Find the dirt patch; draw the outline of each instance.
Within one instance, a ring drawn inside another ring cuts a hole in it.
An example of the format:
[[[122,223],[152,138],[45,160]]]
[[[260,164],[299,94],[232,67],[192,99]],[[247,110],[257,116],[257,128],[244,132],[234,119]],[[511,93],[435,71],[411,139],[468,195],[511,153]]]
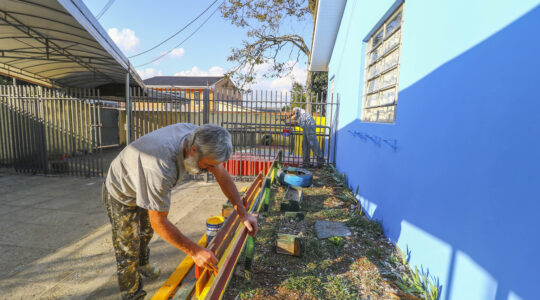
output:
[[[254,262],[251,271],[245,271],[244,277],[235,275],[227,289],[224,299],[406,299],[421,299],[422,290],[407,282],[411,274],[406,260],[396,247],[386,239],[380,223],[369,220],[363,213],[352,192],[345,187],[342,179],[331,167],[314,171],[314,187],[304,188],[304,197],[301,210],[305,215],[305,219],[285,218],[280,209],[279,200],[283,198],[285,191],[284,187],[273,187],[269,212],[263,213],[259,220],[260,230],[256,239]],[[277,232],[300,235],[303,240],[304,251],[300,258],[276,253],[274,244]],[[314,225],[317,220],[344,222],[350,229],[353,235],[345,237],[333,237],[321,240],[316,237]]]

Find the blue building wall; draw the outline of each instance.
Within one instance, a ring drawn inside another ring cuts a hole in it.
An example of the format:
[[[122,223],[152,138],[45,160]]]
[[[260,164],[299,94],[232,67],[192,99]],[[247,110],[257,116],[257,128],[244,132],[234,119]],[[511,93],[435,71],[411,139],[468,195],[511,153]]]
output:
[[[469,0],[440,1],[428,0],[410,0],[405,3],[398,102],[395,125],[360,122],[365,46],[362,40],[395,2],[390,0],[366,1],[349,1],[346,5],[329,67],[329,77],[334,76],[334,91],[340,95],[339,125],[336,155],[336,167],[347,174],[349,186],[354,190],[359,187],[359,200],[371,217],[381,220],[387,236],[402,248],[411,250],[411,263],[425,268],[438,277],[443,288],[442,299],[472,299],[489,300],[539,299],[538,286],[540,282],[540,102],[540,0],[505,1]]]

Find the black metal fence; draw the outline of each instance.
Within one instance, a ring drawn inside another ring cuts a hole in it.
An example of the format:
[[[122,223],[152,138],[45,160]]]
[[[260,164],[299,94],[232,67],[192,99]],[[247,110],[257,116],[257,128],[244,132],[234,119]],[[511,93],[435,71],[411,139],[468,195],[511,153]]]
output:
[[[0,85],[0,166],[7,167],[13,167],[17,171],[30,173],[63,174],[82,176],[102,176],[104,167],[101,157],[100,105],[99,94],[94,90],[70,90],[50,89],[33,86],[18,86]]]
[[[316,122],[317,137],[326,162],[331,161],[331,157],[335,143],[334,136],[337,121],[338,101],[331,95],[324,93],[312,94],[310,102],[306,101],[306,94],[271,91],[253,91],[243,92],[226,89],[219,89],[213,90],[207,89],[193,90],[177,89],[140,89],[136,88],[131,90],[131,109],[132,119],[131,126],[132,138],[136,139],[141,136],[156,129],[179,122],[187,122],[199,125],[208,123],[219,125],[229,130],[232,136],[235,155],[244,159],[248,156],[265,160],[271,160],[281,149],[284,154],[284,162],[293,165],[303,165],[302,158],[302,128],[280,120],[295,107],[300,107],[309,111],[311,105],[312,115]],[[311,163],[315,163],[315,158],[311,152]]]
[[[311,111],[316,123],[317,138],[326,163],[332,160],[339,103],[331,94],[311,94],[311,102],[306,101],[306,94],[270,91],[255,91],[243,92],[221,89],[146,89],[134,88],[130,90],[130,110],[126,113],[126,97],[102,97],[96,89],[50,89],[33,86],[20,86],[2,85],[0,89],[0,167],[12,167],[21,172],[89,176],[103,176],[110,162],[126,143],[130,134],[131,141],[164,126],[182,122],[192,123],[198,125],[209,123],[219,125],[230,131],[235,152],[227,165],[231,174],[236,177],[256,175],[266,161],[271,161],[281,149],[283,156],[283,163],[302,167],[303,139],[302,128],[280,120],[296,106]],[[131,128],[126,127],[128,115],[131,119]],[[311,152],[311,164],[316,159]]]

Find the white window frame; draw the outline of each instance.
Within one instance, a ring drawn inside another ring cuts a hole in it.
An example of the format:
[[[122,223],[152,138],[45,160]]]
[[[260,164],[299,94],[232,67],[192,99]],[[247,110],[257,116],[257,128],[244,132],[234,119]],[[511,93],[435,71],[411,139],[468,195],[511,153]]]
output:
[[[364,84],[362,100],[362,110],[361,119],[363,122],[386,123],[395,123],[395,118],[396,114],[399,89],[399,80],[401,57],[402,37],[402,33],[404,14],[404,5],[400,4],[380,25],[376,26],[367,40],[366,45],[364,76]],[[389,58],[391,54],[397,55],[397,64],[378,72],[376,76],[369,77],[370,68],[378,64],[382,65],[385,58]],[[395,69],[395,83],[384,87],[378,86],[382,84],[383,75],[390,75]],[[389,50],[384,51],[382,48],[388,40],[395,36],[399,31],[399,42]],[[383,92],[393,90],[395,90],[394,99],[391,103],[381,103],[382,96]],[[387,25],[401,12],[401,19],[399,25],[393,29],[391,33],[387,34]],[[373,47],[374,38],[382,31],[383,33],[382,41]],[[383,54],[371,63],[371,57],[373,53],[382,49]],[[367,100],[370,95],[376,95],[377,102],[375,105]],[[370,82],[371,84],[378,87],[372,91],[368,91]]]

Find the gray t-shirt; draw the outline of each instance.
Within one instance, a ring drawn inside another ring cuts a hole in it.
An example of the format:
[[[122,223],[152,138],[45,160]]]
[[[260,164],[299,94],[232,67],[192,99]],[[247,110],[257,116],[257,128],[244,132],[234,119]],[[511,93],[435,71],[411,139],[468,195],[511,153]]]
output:
[[[106,181],[106,187],[111,196],[126,205],[131,206],[136,206],[155,211],[169,211],[170,205],[170,194],[173,187],[184,178],[187,173],[183,163],[184,159],[183,148],[184,138],[198,126],[186,123],[179,123],[156,130],[138,139],[123,149],[110,165]]]

